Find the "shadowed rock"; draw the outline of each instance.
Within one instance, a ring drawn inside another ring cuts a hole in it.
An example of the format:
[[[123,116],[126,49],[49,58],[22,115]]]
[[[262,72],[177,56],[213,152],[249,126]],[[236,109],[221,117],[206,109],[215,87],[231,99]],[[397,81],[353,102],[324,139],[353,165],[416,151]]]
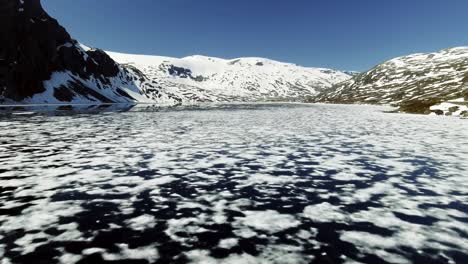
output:
[[[18,101],[45,91],[44,81],[49,80],[53,72],[63,72],[68,71],[84,80],[94,77],[104,83],[108,83],[107,77],[113,77],[119,74],[119,66],[104,52],[100,50],[93,50],[85,51],[78,44],[57,21],[48,15],[41,6],[40,0],[0,0],[0,56],[0,96]]]

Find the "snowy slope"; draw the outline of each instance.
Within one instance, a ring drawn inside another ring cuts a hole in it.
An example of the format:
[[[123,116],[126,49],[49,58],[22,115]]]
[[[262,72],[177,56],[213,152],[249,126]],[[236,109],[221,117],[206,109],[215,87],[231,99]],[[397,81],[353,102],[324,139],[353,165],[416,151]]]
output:
[[[99,73],[93,74],[84,63],[83,68],[84,75],[70,70],[66,70],[53,72],[49,80],[43,82],[45,90],[43,93],[36,94],[23,100],[22,103],[33,104],[53,104],[72,103],[76,104],[103,103],[132,103],[141,100],[145,100],[145,96],[141,94],[139,83],[135,79],[135,74],[128,69],[117,64],[117,74],[114,76],[104,76]],[[91,49],[76,43],[68,43],[66,47],[74,49],[85,63],[93,62],[96,63],[88,54],[98,50]]]
[[[24,99],[20,103],[33,104],[52,104],[71,103],[75,104],[114,103],[155,103],[163,105],[170,105],[187,103],[204,102],[257,101],[275,100],[296,101],[318,94],[318,92],[331,87],[337,83],[350,79],[350,75],[335,70],[316,68],[308,68],[261,58],[243,58],[231,60],[201,56],[191,56],[182,59],[158,56],[135,55],[110,52],[106,52],[118,64],[119,72],[116,76],[101,78],[92,75],[84,77],[72,71],[64,71],[54,72],[49,80],[44,81],[45,91]],[[89,61],[88,53],[96,50],[79,43],[69,43],[68,46],[76,50],[82,57],[84,61]],[[83,70],[87,71],[87,67],[83,64]],[[13,103],[5,99],[4,103]]]
[[[323,91],[315,100],[320,102],[347,103],[389,104],[401,107],[403,111],[411,112],[426,113],[430,112],[432,106],[445,102],[455,100],[455,104],[460,105],[460,109],[452,112],[457,114],[468,98],[468,47],[460,47],[427,54],[417,54],[396,58],[379,65],[368,71],[358,75],[352,79],[337,85],[331,89]],[[432,107],[434,111],[441,107]]]
[[[74,40],[66,30],[55,19],[48,15],[38,0],[0,0],[0,20],[2,27],[0,38],[5,41],[0,42],[0,104],[14,104],[18,103],[37,104],[66,104],[135,103],[178,104],[182,103],[220,101],[299,100],[352,77],[342,72],[324,69],[306,68],[259,58],[247,58],[232,60],[195,56],[179,59],[151,56],[131,55],[111,53],[113,59],[104,51],[87,47]]]
[[[328,69],[302,67],[292,64],[279,62],[262,58],[243,58],[228,60],[219,58],[200,56],[192,56],[179,59],[175,58],[156,56],[134,55],[111,52],[107,52],[113,59],[123,65],[134,67],[143,73],[146,81],[142,83],[142,87],[148,95],[150,91],[158,91],[158,95],[164,94],[167,98],[177,98],[182,102],[211,101],[248,101],[281,99],[288,100],[299,100],[309,96],[315,95],[322,90],[331,87],[335,84],[352,78],[345,73]]]

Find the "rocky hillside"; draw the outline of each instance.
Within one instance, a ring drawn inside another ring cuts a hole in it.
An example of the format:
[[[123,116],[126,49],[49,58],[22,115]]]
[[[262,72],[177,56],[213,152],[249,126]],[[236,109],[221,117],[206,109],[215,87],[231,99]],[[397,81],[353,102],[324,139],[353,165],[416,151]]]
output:
[[[321,90],[328,88],[339,82],[349,79],[349,75],[341,72],[325,69],[305,68],[258,58],[229,60],[197,56],[181,59],[147,56],[128,55],[112,53],[111,55],[122,64],[116,62],[102,50],[89,48],[72,39],[65,29],[44,11],[39,0],[0,0],[0,89],[0,103],[6,104],[17,103],[37,103],[42,104],[65,103],[105,103],[144,102],[166,104],[207,101],[250,101],[270,99],[284,99],[291,100],[317,94]]]
[[[130,70],[123,67],[116,63],[103,51],[95,49],[84,50],[55,19],[51,18],[43,9],[39,0],[0,0],[0,22],[2,26],[0,32],[0,102],[7,103],[15,102],[32,103],[103,102],[107,103],[136,101],[129,93],[140,94],[140,90],[135,83],[135,74]]]
[[[330,89],[325,90],[312,100],[317,102],[347,103],[386,104],[400,107],[400,111],[415,113],[431,113],[451,115],[466,115],[468,96],[468,47],[460,47],[427,54],[417,54],[396,58],[379,65],[368,71],[360,74],[349,80],[339,84]]]

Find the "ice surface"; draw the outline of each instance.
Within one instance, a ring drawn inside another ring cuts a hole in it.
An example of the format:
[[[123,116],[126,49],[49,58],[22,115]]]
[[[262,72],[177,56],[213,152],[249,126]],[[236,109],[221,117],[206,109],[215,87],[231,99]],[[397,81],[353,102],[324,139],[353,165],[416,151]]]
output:
[[[402,263],[423,262],[462,263],[468,256],[467,220],[468,188],[467,174],[468,168],[466,140],[468,134],[466,119],[382,113],[387,108],[362,106],[283,104],[228,104],[170,108],[142,106],[131,109],[111,106],[90,109],[86,106],[41,110],[33,108],[9,108],[0,112],[0,257],[4,263],[33,263],[45,258],[51,263],[93,263],[105,261],[140,260],[144,263],[159,262],[230,263],[343,263]]]

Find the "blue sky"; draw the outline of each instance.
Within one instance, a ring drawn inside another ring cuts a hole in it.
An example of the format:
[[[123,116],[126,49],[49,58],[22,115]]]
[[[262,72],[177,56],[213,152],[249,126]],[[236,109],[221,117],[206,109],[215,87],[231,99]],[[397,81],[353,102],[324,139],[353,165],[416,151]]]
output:
[[[131,53],[161,55],[179,57],[197,54],[228,58],[251,56],[268,58],[310,66],[328,67],[337,69],[362,71],[390,58],[417,52],[428,52],[456,46],[468,46],[468,0],[462,0],[289,0],[42,0],[44,7],[53,16],[77,39],[85,44],[108,50]]]

